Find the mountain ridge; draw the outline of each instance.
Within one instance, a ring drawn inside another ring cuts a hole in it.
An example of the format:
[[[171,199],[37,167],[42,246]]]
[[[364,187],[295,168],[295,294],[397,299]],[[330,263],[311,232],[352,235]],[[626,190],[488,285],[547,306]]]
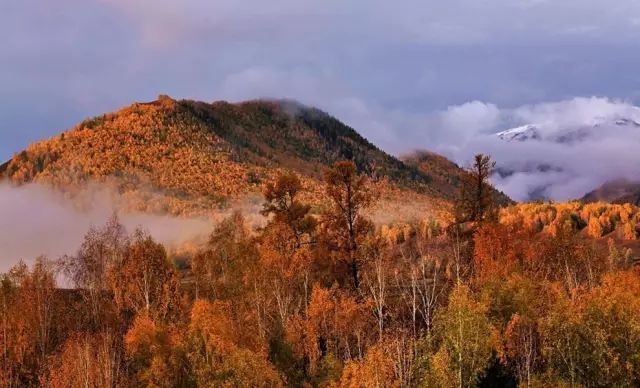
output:
[[[574,144],[593,137],[598,130],[605,128],[628,129],[640,131],[640,117],[628,117],[617,115],[610,117],[597,117],[593,119],[588,123],[579,123],[568,124],[563,128],[559,129],[549,123],[530,123],[498,132],[496,135],[499,139],[509,142],[514,141],[526,142],[524,141],[544,141],[570,144]]]
[[[0,173],[16,184],[35,182],[69,190],[93,180],[110,183],[118,192],[137,198],[135,208],[151,207],[159,211],[178,213],[195,203],[198,209],[221,205],[238,196],[260,191],[261,184],[274,178],[279,170],[293,170],[300,174],[314,197],[322,196],[319,187],[322,170],[336,161],[346,159],[353,160],[361,173],[369,175],[379,191],[392,196],[409,198],[416,202],[435,203],[439,206],[453,198],[459,180],[454,177],[465,172],[454,164],[448,166],[446,172],[438,171],[438,164],[427,168],[405,162],[384,152],[353,129],[323,111],[288,100],[254,100],[236,103],[221,101],[211,103],[189,100],[175,100],[167,96],[160,96],[156,101],[132,104],[117,111],[84,120],[73,128],[49,139],[32,144],[4,164]],[[154,196],[161,190],[163,198],[150,205]],[[443,174],[453,174],[452,180],[441,179]]]

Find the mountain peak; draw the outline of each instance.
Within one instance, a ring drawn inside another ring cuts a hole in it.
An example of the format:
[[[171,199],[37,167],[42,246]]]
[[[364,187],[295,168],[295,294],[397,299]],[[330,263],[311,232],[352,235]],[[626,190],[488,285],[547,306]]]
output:
[[[537,127],[535,124],[529,124],[510,129],[497,133],[496,136],[500,139],[506,141],[518,141],[537,140],[541,140],[541,136]]]
[[[593,117],[585,120],[565,123],[551,122],[532,124],[527,124],[496,133],[496,136],[501,140],[509,142],[542,141],[569,144],[578,143],[585,140],[595,140],[613,134],[607,131],[621,131],[625,130],[640,131],[640,117],[629,117],[614,115],[609,117],[599,116]]]
[[[634,153],[633,144],[640,139],[640,109],[635,108],[622,111],[598,111],[594,113],[586,108],[575,112],[570,115],[538,114],[536,122],[519,126],[496,133],[493,139],[504,156],[498,166],[498,172],[503,184],[514,186],[514,182],[526,182],[526,188],[519,184],[521,194],[519,199],[537,199],[537,196],[554,198],[558,196],[574,198],[583,196],[584,192],[604,183],[604,179],[608,179],[625,176],[634,178],[633,168],[622,163],[617,163],[605,153],[592,152],[588,160],[580,160],[586,157],[587,150],[598,150],[615,147],[625,152]],[[609,198],[619,191],[621,185],[615,184],[589,194],[586,198],[596,197],[602,194]],[[602,171],[602,165],[612,165],[605,175]],[[575,186],[567,183],[575,179]],[[596,163],[594,156],[599,159]]]

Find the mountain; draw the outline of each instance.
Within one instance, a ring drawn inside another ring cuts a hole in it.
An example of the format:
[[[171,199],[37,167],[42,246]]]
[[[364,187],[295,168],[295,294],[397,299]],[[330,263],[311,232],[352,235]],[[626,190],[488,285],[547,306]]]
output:
[[[552,115],[545,121],[525,124],[499,132],[488,137],[498,162],[496,180],[498,187],[503,188],[516,198],[522,200],[550,199],[563,200],[582,197],[587,192],[609,181],[624,178],[633,178],[637,176],[634,167],[638,155],[635,148],[640,140],[640,110],[635,109],[622,112],[601,112],[597,114],[587,111],[574,112],[564,115]],[[619,181],[615,186],[620,186]]]
[[[636,182],[625,179],[617,179],[606,183],[582,197],[581,201],[589,203],[594,202],[627,203],[636,205],[640,205],[640,182]]]
[[[432,184],[443,189],[446,197],[451,197],[455,196],[461,181],[461,177],[465,171],[456,164],[443,156],[427,150],[419,150],[399,157],[405,164],[414,168],[421,173],[429,176]]]
[[[497,133],[498,138],[502,140],[509,141],[516,141],[539,140],[541,136],[536,126],[529,124],[526,125],[510,129]]]
[[[177,101],[167,96],[160,96],[156,101],[134,104],[118,111],[83,121],[74,128],[55,137],[31,145],[0,168],[0,173],[16,184],[34,182],[46,184],[73,193],[93,182],[106,184],[130,200],[129,207],[146,212],[192,213],[215,206],[221,206],[250,193],[258,193],[263,182],[274,178],[278,171],[285,169],[299,172],[315,200],[321,200],[321,190],[317,190],[322,170],[336,161],[346,159],[353,160],[361,173],[369,175],[386,198],[403,198],[410,202],[435,204],[451,199],[459,181],[455,177],[462,170],[440,158],[438,163],[420,167],[406,163],[382,151],[351,128],[324,112],[292,101],[280,100],[258,100],[232,104],[224,101],[209,103],[186,100]]]
[[[615,116],[611,117],[597,117],[585,122],[561,124],[556,123],[534,124],[528,124],[499,132],[495,135],[500,139],[509,142],[543,141],[555,143],[568,144],[575,144],[586,140],[590,140],[602,138],[618,134],[613,132],[635,131],[640,132],[640,117],[630,117]]]
[[[7,161],[1,164],[0,165],[0,177],[4,175],[11,161]]]

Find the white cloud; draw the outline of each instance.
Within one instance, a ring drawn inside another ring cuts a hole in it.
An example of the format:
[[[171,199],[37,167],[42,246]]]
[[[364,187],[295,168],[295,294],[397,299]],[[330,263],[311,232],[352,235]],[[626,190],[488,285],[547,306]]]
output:
[[[448,107],[446,111],[442,114],[442,121],[444,126],[455,131],[472,132],[482,132],[495,127],[498,123],[500,116],[500,111],[496,105],[489,103],[485,103],[478,101],[473,101],[460,105]]]
[[[535,123],[546,124],[548,129],[552,131],[572,126],[590,124],[594,124],[599,120],[616,116],[631,117],[636,117],[640,116],[640,109],[624,101],[611,100],[607,98],[590,97],[590,98],[579,97],[568,100],[549,103],[543,103],[525,106],[514,109],[511,113],[514,119],[523,123]]]
[[[473,130],[451,132],[444,123],[440,129],[442,134],[451,133],[456,135],[442,137],[438,143],[426,145],[435,149],[443,149],[459,163],[465,164],[477,151],[489,154],[497,161],[499,166],[514,173],[506,178],[494,177],[495,184],[516,200],[525,200],[534,191],[556,200],[564,200],[581,197],[585,193],[610,180],[620,178],[640,180],[640,172],[637,168],[640,163],[640,126],[631,123],[625,126],[617,125],[616,121],[623,118],[640,122],[640,109],[627,102],[595,97],[590,97],[524,106],[512,109],[489,109],[490,116],[477,115],[482,109],[449,108],[443,115],[453,111],[458,113],[457,125],[466,127],[466,122],[478,122]],[[493,132],[525,124],[534,124],[543,137],[542,141],[508,142],[499,139],[492,133],[487,134],[487,129],[493,128]],[[555,140],[559,136],[577,132],[584,134],[577,141],[560,143]],[[484,122],[477,117],[487,117],[491,119]],[[539,171],[539,167],[546,171]]]

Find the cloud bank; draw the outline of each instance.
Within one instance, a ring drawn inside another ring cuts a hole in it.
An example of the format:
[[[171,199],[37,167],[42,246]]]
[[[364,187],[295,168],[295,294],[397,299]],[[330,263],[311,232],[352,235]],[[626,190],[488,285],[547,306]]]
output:
[[[493,176],[495,185],[516,200],[530,199],[532,195],[557,200],[565,200],[578,198],[605,182],[618,178],[640,181],[640,151],[640,108],[624,101],[592,97],[588,98],[576,98],[550,103],[527,105],[510,109],[499,108],[495,105],[475,102],[449,108],[445,111],[435,114],[428,120],[430,128],[435,128],[436,135],[430,133],[424,137],[438,140],[431,142],[427,141],[428,146],[440,151],[462,164],[468,163],[474,154],[480,152],[489,154],[495,159],[502,170],[511,172],[502,176]],[[541,139],[522,141],[505,141],[498,138],[495,133],[523,125],[534,125]]]

